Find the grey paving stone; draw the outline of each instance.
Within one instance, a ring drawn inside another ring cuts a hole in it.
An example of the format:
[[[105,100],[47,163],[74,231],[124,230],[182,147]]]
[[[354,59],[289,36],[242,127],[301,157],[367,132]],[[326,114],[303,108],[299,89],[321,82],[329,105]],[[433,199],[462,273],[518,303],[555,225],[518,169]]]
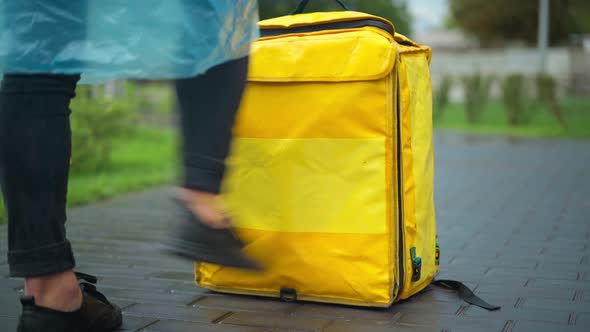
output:
[[[129,300],[114,298],[110,298],[109,300],[113,303],[120,307],[122,310],[126,309],[126,308],[136,304],[138,300],[134,299],[129,299]]]
[[[576,254],[557,256],[541,255],[534,258],[538,263],[543,264],[547,263],[552,264],[568,264],[575,265],[580,264],[584,255],[580,253],[576,253]]]
[[[390,332],[394,331],[399,332],[426,332],[441,331],[441,329],[426,326],[408,325],[389,323],[361,322],[363,323],[358,322],[334,321],[324,329],[324,332]]]
[[[155,272],[148,275],[149,278],[153,280],[166,280],[179,281],[190,282],[194,283],[195,278],[193,270],[187,271],[167,271]]]
[[[162,290],[155,290],[147,291],[124,289],[103,287],[99,290],[106,296],[113,299],[122,300],[150,303],[181,305],[188,305],[200,297],[183,294],[174,294],[168,293]]]
[[[17,318],[12,316],[8,317],[3,315],[4,314],[0,314],[0,328],[4,331],[16,331],[18,322]]]
[[[82,271],[85,273],[92,274],[100,278],[107,278],[105,277],[114,278],[141,279],[145,279],[146,275],[154,272],[154,269],[142,269],[134,268],[127,266],[123,265],[118,267],[114,266],[109,266],[106,262],[102,265],[92,264],[85,264],[81,261],[76,268],[80,271]]]
[[[17,318],[21,310],[21,306],[19,300],[19,294],[11,289],[0,289],[0,308],[2,308],[0,314],[5,317]]]
[[[172,284],[171,286],[167,287],[167,291],[171,293],[186,294],[196,294],[210,296],[210,297],[217,296],[222,296],[225,294],[216,293],[206,289],[198,287],[194,282],[188,283],[180,281],[182,282],[177,282]],[[160,280],[153,280],[156,282],[163,282]]]
[[[511,306],[505,306],[499,311],[490,312],[474,306],[471,306],[462,313],[462,316],[474,319],[478,319],[482,318],[500,320],[527,320],[561,324],[566,325],[569,319],[570,313],[552,310],[530,309],[532,310],[518,309]]]
[[[590,272],[590,265],[585,264],[581,264],[582,260],[580,258],[580,263],[576,264],[569,264],[547,263],[539,263],[535,270],[540,271],[539,274],[543,276],[545,271],[564,271],[576,273],[581,272],[587,273]]]
[[[178,332],[222,332],[226,331],[231,332],[255,332],[262,331],[261,329],[253,327],[231,326],[227,325],[209,324],[182,321],[168,320],[161,320],[145,329],[141,330],[148,332],[148,331],[167,332],[173,331]]]
[[[458,295],[456,291],[438,287],[436,286],[429,286],[423,291],[415,295],[408,300],[407,301],[409,305],[404,309],[411,311],[415,309],[420,310],[421,305],[432,305],[447,306],[449,311],[453,311],[453,313],[461,306],[466,304]],[[395,303],[391,309],[403,312],[404,308],[398,306],[405,302]],[[477,290],[477,284],[470,287],[467,283],[466,286],[473,290]]]
[[[576,293],[576,297],[577,297],[576,301],[581,302],[588,304],[590,304],[590,290],[585,290],[587,291],[581,290],[577,290]]]
[[[7,290],[21,289],[24,285],[24,279],[18,278],[0,278],[0,291]]]
[[[541,299],[556,299],[566,301],[572,301],[576,295],[577,289],[555,289],[535,288],[518,286],[516,287],[510,287],[506,285],[497,284],[493,285],[487,284],[480,284],[477,288],[476,293],[484,297],[496,296],[499,294],[511,294],[515,298],[522,296],[532,299],[540,298]]]
[[[486,274],[486,278],[490,277],[494,278],[501,277],[513,277],[521,276],[531,278],[536,277],[540,277],[544,279],[565,280],[572,280],[574,281],[578,279],[578,272],[566,271],[554,271],[556,270],[539,272],[534,270],[520,269],[505,268],[501,268],[493,267]]]
[[[535,278],[531,278],[531,280],[527,283],[527,287],[535,288],[548,289],[579,289],[586,290],[590,291],[590,282],[583,280],[559,280],[549,279]]]
[[[396,303],[389,309],[358,308],[334,305],[305,303],[291,311],[291,316],[295,318],[305,319],[310,318],[317,318],[329,320],[369,321],[390,324],[398,318],[399,307]]]
[[[103,264],[107,263],[115,265],[123,265],[135,268],[147,270],[151,269],[155,266],[162,270],[191,271],[193,266],[192,264],[188,263],[184,260],[180,261],[171,257],[154,257],[151,255],[149,257],[126,255],[110,255],[86,253],[81,254],[77,251],[77,259],[87,265]]]
[[[98,279],[98,286],[108,288],[115,288],[129,290],[155,291],[167,290],[176,284],[173,282],[166,282],[158,280],[136,279],[131,280],[127,278],[106,277]]]
[[[490,268],[489,266],[478,266],[472,265],[472,266],[456,264],[451,263],[440,267],[440,273],[449,272],[460,274],[459,273],[472,276],[480,277],[485,275]]]
[[[404,313],[401,317],[398,323],[403,324],[423,326],[431,327],[433,331],[441,329],[449,330],[460,329],[470,329],[473,331],[501,331],[505,324],[505,320],[501,319],[495,319],[490,317],[482,318],[473,318],[459,317],[452,315],[436,314],[414,313]]]
[[[16,329],[17,321],[21,311],[21,306],[19,300],[19,294],[10,287],[4,287],[7,286],[5,282],[11,279],[0,279],[0,331],[15,331]]]
[[[148,326],[158,321],[158,320],[154,318],[138,317],[124,315],[123,319],[123,323],[121,327],[118,331],[136,331],[143,328]]]
[[[124,309],[124,315],[139,317],[156,318],[162,320],[179,320],[191,322],[206,323],[213,322],[227,314],[227,311],[210,309],[196,308],[182,306],[155,304],[150,304],[140,303]]]
[[[573,243],[569,247],[565,242],[562,247],[553,247],[551,242],[546,244],[542,252],[542,254],[546,256],[561,257],[566,257],[572,255],[577,256],[582,255],[587,252],[586,245],[588,241],[582,241],[577,243]]]
[[[2,264],[4,265],[0,265],[0,277],[4,278],[8,277],[10,273],[9,272],[9,266],[6,264]]]
[[[464,283],[475,284],[479,283],[483,279],[484,275],[477,273],[463,272],[445,269],[444,270],[442,268],[437,276],[438,279],[447,279],[458,280]]]
[[[465,268],[474,267],[483,267],[488,268],[492,266],[496,268],[510,268],[530,270],[534,270],[537,266],[537,262],[533,261],[529,258],[517,260],[515,259],[510,260],[505,258],[498,258],[496,257],[492,258],[484,257],[469,257],[458,255],[449,263],[448,267],[451,269],[456,266],[462,266]]]
[[[585,303],[575,302],[571,300],[567,301],[555,299],[528,298],[527,298],[523,296],[523,300],[520,302],[518,307],[522,309],[537,309],[559,311],[571,312],[584,313],[590,313],[590,307]]]
[[[412,299],[402,302],[398,303],[394,305],[394,309],[404,313],[408,312],[431,313],[438,313],[443,314],[454,315],[465,303],[458,298],[453,302],[450,301],[446,302],[431,302],[415,301]]]
[[[575,321],[575,325],[577,328],[586,329],[585,331],[589,331],[590,329],[590,314],[586,313],[582,313],[580,314],[576,314]]]
[[[286,313],[295,310],[303,305],[281,302],[279,300],[269,299],[262,300],[259,298],[235,296],[227,295],[229,296],[206,296],[198,300],[192,307],[201,308],[214,309],[231,311],[246,312],[266,312],[270,313],[274,312],[281,313]]]
[[[507,287],[522,286],[526,286],[531,278],[524,276],[514,276],[509,274],[505,275],[490,275],[486,274],[485,276],[478,280],[478,284],[483,285],[506,285]]]
[[[550,323],[546,322],[532,321],[519,320],[512,323],[510,331],[513,332],[574,332],[578,329],[573,326],[569,326],[561,324]]]
[[[496,260],[498,256],[497,250],[489,251],[485,253],[481,252],[470,252],[465,249],[455,250],[450,251],[441,246],[441,262],[445,261],[450,264],[457,258],[461,258],[466,261],[470,261],[474,262],[480,260]],[[526,259],[531,259],[527,257]]]
[[[263,328],[277,328],[301,331],[321,331],[330,324],[330,320],[311,318],[299,319],[286,314],[268,313],[263,314],[259,313],[235,313],[221,321],[221,324],[258,327]]]

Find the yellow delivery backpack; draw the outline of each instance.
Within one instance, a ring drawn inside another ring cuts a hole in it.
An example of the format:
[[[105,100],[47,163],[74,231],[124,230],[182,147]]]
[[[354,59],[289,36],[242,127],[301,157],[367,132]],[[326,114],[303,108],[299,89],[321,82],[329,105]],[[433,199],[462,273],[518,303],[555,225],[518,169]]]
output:
[[[384,18],[352,11],[292,15],[261,21],[261,38],[253,45],[250,62],[249,80],[235,129],[235,137],[224,187],[224,194],[240,236],[247,242],[246,253],[264,264],[266,271],[251,272],[195,262],[196,281],[199,286],[221,292],[278,297],[288,301],[299,300],[366,306],[385,307],[416,294],[432,282],[438,270],[433,180],[434,167],[431,114],[430,50],[395,32],[394,26]]]

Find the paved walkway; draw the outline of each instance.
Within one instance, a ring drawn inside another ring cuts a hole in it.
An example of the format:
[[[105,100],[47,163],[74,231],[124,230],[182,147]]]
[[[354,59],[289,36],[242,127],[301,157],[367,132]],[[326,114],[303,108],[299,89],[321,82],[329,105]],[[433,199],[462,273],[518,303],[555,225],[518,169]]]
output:
[[[192,265],[160,255],[158,243],[168,224],[166,220],[170,206],[166,188],[71,210],[68,232],[76,248],[79,270],[100,275],[101,290],[125,309],[124,331],[229,331],[302,330],[332,332],[363,331],[590,331],[590,143],[567,141],[535,140],[515,141],[439,133],[436,138],[436,187],[440,244],[442,252],[441,277],[462,280],[491,303],[504,306],[500,312],[490,312],[467,305],[447,290],[430,289],[408,302],[395,305],[388,310],[374,310],[308,303],[290,304],[271,300],[209,293],[192,285]],[[0,331],[13,331],[19,310],[17,299],[22,281],[7,278],[5,255],[6,227],[0,227]]]

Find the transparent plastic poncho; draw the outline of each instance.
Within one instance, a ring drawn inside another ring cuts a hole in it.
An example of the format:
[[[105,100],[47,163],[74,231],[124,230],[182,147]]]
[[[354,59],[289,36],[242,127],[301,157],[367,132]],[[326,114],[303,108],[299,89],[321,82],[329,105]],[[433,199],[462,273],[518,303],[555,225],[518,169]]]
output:
[[[128,78],[143,79],[168,79],[190,77],[204,72],[211,67],[224,62],[246,56],[251,42],[258,37],[258,10],[256,0],[0,0],[0,73],[49,73],[82,74],[82,83],[99,83],[114,79]]]

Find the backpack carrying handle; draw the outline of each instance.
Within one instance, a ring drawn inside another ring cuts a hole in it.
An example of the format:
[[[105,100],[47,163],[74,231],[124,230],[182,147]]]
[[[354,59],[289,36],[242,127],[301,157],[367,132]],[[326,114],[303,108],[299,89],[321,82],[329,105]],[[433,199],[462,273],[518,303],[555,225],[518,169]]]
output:
[[[302,0],[298,5],[295,10],[291,13],[291,15],[300,14],[305,10],[305,8],[309,2],[309,0]],[[351,9],[341,0],[335,0],[344,10],[348,11]]]

